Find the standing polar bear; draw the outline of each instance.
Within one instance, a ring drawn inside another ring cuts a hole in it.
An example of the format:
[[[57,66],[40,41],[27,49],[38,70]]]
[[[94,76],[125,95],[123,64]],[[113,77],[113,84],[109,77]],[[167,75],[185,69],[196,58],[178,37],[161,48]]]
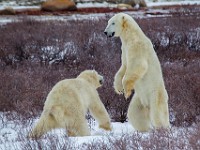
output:
[[[107,130],[111,130],[111,125],[109,116],[104,106],[99,97],[98,93],[96,89],[102,85],[103,81],[103,77],[99,75],[96,71],[92,70],[86,70],[81,73],[77,78],[73,79],[66,79],[59,82],[54,86],[48,95],[44,105],[43,111],[39,120],[28,137],[35,138],[39,138],[44,134],[52,129],[59,128],[63,128],[67,129],[68,136],[89,136],[90,132],[85,118],[88,108],[94,118],[98,121],[100,128]]]
[[[126,14],[122,13],[118,13],[109,20],[106,28],[104,32],[109,37],[115,36],[116,37],[120,37],[122,44],[122,53],[121,60],[122,64],[120,68],[116,74],[114,80],[114,90],[119,94],[125,93],[124,94],[127,99],[131,94],[131,93],[134,88],[135,93],[130,103],[128,110],[128,118],[130,122],[136,130],[144,132],[149,130],[152,124],[154,128],[168,128],[170,125],[169,121],[168,102],[168,95],[166,91],[163,79],[160,63],[152,45],[151,41],[145,35],[133,18]]]

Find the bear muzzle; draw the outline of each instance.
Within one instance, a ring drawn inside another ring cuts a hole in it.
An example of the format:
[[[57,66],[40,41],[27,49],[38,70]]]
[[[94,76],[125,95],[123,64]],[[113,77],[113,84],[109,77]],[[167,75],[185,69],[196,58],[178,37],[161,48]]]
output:
[[[108,32],[104,31],[105,34],[109,37],[113,37],[115,34],[115,32]]]
[[[100,85],[102,85],[104,83],[104,79],[102,78],[103,79],[99,80]]]

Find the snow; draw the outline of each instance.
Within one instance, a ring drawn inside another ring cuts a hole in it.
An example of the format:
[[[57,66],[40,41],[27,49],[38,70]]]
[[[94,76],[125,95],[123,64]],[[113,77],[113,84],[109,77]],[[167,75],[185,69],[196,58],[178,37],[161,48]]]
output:
[[[199,6],[200,2],[199,0],[192,0],[186,1],[188,0],[184,1],[185,0],[181,1],[163,1],[153,2],[149,0],[146,0],[147,5],[148,7],[157,6],[173,5],[193,5],[198,4]],[[77,4],[77,8],[81,8],[94,7],[98,8],[99,7],[106,7],[115,8],[119,6],[117,4],[113,4],[105,2],[102,3],[94,2],[93,3],[91,2],[87,3],[79,3]]]
[[[19,10],[32,9],[40,9],[40,6],[15,6],[5,5],[1,5],[0,8],[0,10],[2,10],[6,8],[10,8],[10,7],[14,9],[15,10]]]
[[[200,5],[200,1],[199,0],[195,1],[189,0],[191,1],[174,1],[168,2],[164,1],[158,2],[147,2],[147,6],[149,7],[156,6],[165,6],[168,5],[166,6],[173,5],[197,5],[195,4]]]
[[[8,113],[4,113],[0,112],[0,150],[18,150],[25,149],[29,146],[29,149],[38,149],[38,142],[40,145],[40,149],[48,149],[52,146],[59,146],[59,144],[64,147],[68,145],[69,149],[81,149],[86,150],[87,144],[102,143],[102,142],[108,146],[111,146],[111,141],[122,140],[124,139],[126,142],[123,144],[128,144],[130,145],[126,145],[126,148],[132,145],[133,142],[136,147],[142,150],[141,143],[142,145],[142,140],[146,141],[147,143],[151,142],[152,136],[156,138],[161,138],[163,142],[163,140],[171,140],[170,144],[174,140],[179,139],[179,137],[183,137],[179,140],[184,143],[188,143],[187,137],[184,135],[188,135],[189,130],[191,134],[195,132],[194,128],[190,127],[189,128],[173,127],[170,129],[169,134],[161,137],[154,131],[149,132],[145,133],[140,133],[134,130],[131,124],[127,122],[123,123],[117,122],[112,122],[112,131],[106,131],[102,129],[98,128],[98,123],[92,118],[88,120],[88,124],[91,132],[91,136],[77,137],[67,137],[65,129],[55,129],[42,136],[42,139],[36,140],[28,139],[27,136],[29,132],[38,120],[38,118],[34,118],[27,120],[23,121],[18,117],[16,113],[12,112],[8,112],[13,117],[9,117]],[[127,143],[126,138],[128,136],[132,137]],[[16,117],[18,119],[12,119]],[[200,143],[200,140],[196,141]],[[174,141],[177,142],[179,141]]]
[[[14,150],[17,148],[21,149],[20,148],[20,147],[24,142],[28,142],[28,139],[26,139],[26,136],[35,123],[38,121],[38,118],[32,120],[31,124],[29,120],[26,120],[28,121],[22,123],[20,120],[13,120],[7,116],[8,113],[4,113],[0,112],[0,148],[1,150],[5,150],[9,149],[10,150]],[[121,135],[133,132],[135,131],[129,123],[123,123],[113,122],[112,125],[112,130],[111,132],[103,130],[98,128],[98,125],[93,118],[89,120],[89,124],[91,132],[91,136],[81,137],[70,137],[69,140],[70,140],[75,144],[73,145],[79,146],[85,143],[88,143],[98,141],[104,139],[106,140],[107,135],[108,136],[121,136]],[[63,129],[56,129],[46,134],[53,137],[57,137],[59,141],[63,141],[62,140],[67,138],[66,135],[66,131]],[[41,140],[44,142],[47,142],[44,136]],[[14,113],[13,112],[13,116],[18,114]],[[23,141],[24,137],[27,141]],[[31,140],[31,142],[36,142],[33,140]]]
[[[82,15],[76,14],[78,15],[62,16],[30,16],[27,18],[32,19],[38,21],[62,21],[77,20],[82,20],[86,19],[91,18],[94,20],[95,19],[100,19],[98,18],[105,15],[101,14],[98,14],[94,15],[90,14],[86,15]],[[22,20],[26,16],[1,16],[0,19],[0,25],[4,25],[11,22],[15,21],[16,22]]]
[[[99,20],[98,19],[105,16],[105,13],[96,13],[98,14],[92,13],[94,14],[75,14],[63,16],[49,16],[51,15],[43,16],[29,16],[30,19],[41,20],[39,21],[56,20],[64,21],[69,20],[81,20],[90,18]],[[200,5],[200,1],[191,0],[189,1],[179,1],[167,2],[161,1],[157,2],[153,2],[149,0],[145,2],[147,2],[147,6],[151,8],[151,7],[156,6],[175,5],[193,5],[197,4]],[[168,10],[149,10],[150,13],[157,12],[159,11],[162,15],[154,15],[148,14],[148,11],[144,12],[145,11],[129,11],[128,12],[124,11],[124,12],[134,16],[137,18],[146,18],[158,16],[162,16],[164,17],[168,15]],[[102,3],[94,2],[95,3],[89,2],[87,3],[78,3],[77,6],[78,8],[97,7],[95,8],[101,7],[105,7],[116,8],[117,6],[117,4],[111,4],[106,2]],[[40,6],[20,6],[13,2],[5,2],[1,5],[0,6],[0,10],[2,10],[6,8],[7,7],[11,7],[16,10],[33,9],[40,9]],[[0,25],[4,25],[13,21],[20,21],[23,16],[1,16],[0,19]]]
[[[39,21],[54,20],[58,20],[62,21],[71,20],[81,20],[90,18],[99,20],[98,19],[105,16],[105,13],[96,13],[98,14],[92,13],[94,14],[76,14],[61,16],[52,16],[48,15],[46,16],[29,16],[30,19],[41,20]],[[155,6],[174,5],[194,5],[196,4],[200,5],[200,1],[191,1],[193,0],[187,1],[180,1],[166,2],[160,1],[162,2],[152,2],[149,0],[147,2],[147,6],[151,8],[151,7]],[[148,10],[147,12],[146,10],[147,16],[144,11],[139,11],[129,11],[128,12],[124,11],[124,12],[134,16],[137,18],[146,18],[158,16],[162,16],[164,17],[168,15],[168,10],[149,10],[151,13],[160,11],[159,12],[163,15],[154,15],[148,14]],[[91,3],[78,3],[77,6],[78,8],[97,7],[95,8],[101,7],[105,7],[116,8],[117,6],[117,4],[111,4],[106,2],[102,3],[98,3],[98,2],[93,3],[89,2]],[[0,4],[0,10],[2,10],[6,8],[7,7],[11,7],[16,10],[33,9],[40,9],[40,6],[20,6],[13,2],[8,3],[4,2],[1,6]],[[23,16],[1,16],[0,19],[0,25],[4,25],[13,21],[20,21]]]
[[[151,0],[146,0],[147,6],[151,7],[152,6],[172,5],[189,5],[187,4],[191,5],[198,4],[199,6],[200,2],[199,0],[182,0],[170,1],[162,0],[158,0],[158,2],[154,2]],[[23,4],[22,2],[20,5],[14,1],[6,2],[8,1],[2,1],[4,2],[0,2],[1,6],[0,4],[0,10],[10,6],[11,7],[13,7],[15,9],[25,9],[29,8],[34,9],[39,9],[40,7],[39,5],[35,6],[34,3],[32,7],[31,5],[31,1],[28,7],[25,3]],[[84,3],[79,3],[77,4],[77,8],[81,8],[94,7],[98,7],[96,8],[101,7],[118,7],[118,5],[116,4],[114,4],[106,2],[101,3],[99,2],[88,2]]]
[[[94,7],[98,8],[101,7],[112,7],[110,8],[114,7],[117,7],[117,4],[111,4],[106,2],[100,3],[96,2],[94,3],[88,2],[90,3],[79,3],[77,4],[77,8],[81,8]]]
[[[149,0],[146,1],[148,7],[158,6],[173,5],[200,5],[200,1],[199,0],[181,1],[174,1],[168,2],[170,1],[165,1],[153,2]],[[97,8],[102,7],[117,8],[118,6],[118,4],[114,4],[105,2],[101,3],[97,2],[89,2],[87,3],[79,3],[77,4],[77,8],[84,8],[93,7]],[[3,2],[5,3],[0,3],[1,4],[0,6],[0,10],[5,9],[7,7],[11,7],[16,10],[31,9],[40,9],[40,6],[24,6],[20,5],[20,6],[18,5],[14,2]]]
[[[105,17],[105,13],[93,13],[91,14],[76,14],[61,16],[53,16],[49,15],[37,16],[30,16],[27,18],[32,19],[38,21],[64,21],[66,22],[72,20],[78,21],[79,20],[89,20],[87,19],[94,20],[100,20]],[[135,18],[143,18],[158,17],[158,16],[165,17],[168,15],[168,11],[166,10],[160,10],[158,11],[162,14],[160,15],[149,15],[151,14],[146,15],[144,11],[124,11],[124,13],[126,13],[130,15],[135,16]],[[16,16],[12,15],[10,16],[1,16],[0,19],[0,25],[4,25],[11,22],[15,21],[16,22],[22,20],[26,16]],[[109,13],[109,15],[114,15],[114,13]],[[152,12],[154,11],[149,11]]]

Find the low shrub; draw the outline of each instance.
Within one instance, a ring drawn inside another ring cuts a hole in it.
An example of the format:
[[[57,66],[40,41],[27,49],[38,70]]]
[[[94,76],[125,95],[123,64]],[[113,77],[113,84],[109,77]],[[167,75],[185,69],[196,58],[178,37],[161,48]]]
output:
[[[121,53],[120,46],[121,44],[119,38],[107,39],[103,32],[111,13],[104,16],[100,17],[91,17],[83,20],[75,19],[64,21],[37,21],[25,18],[18,22],[13,22],[6,25],[0,26],[0,34],[2,38],[0,38],[0,74],[1,78],[0,83],[0,111],[15,111],[27,118],[39,115],[42,109],[46,96],[55,83],[65,78],[74,78],[82,71],[86,69],[95,69],[105,77],[105,84],[99,91],[102,100],[109,112],[113,120],[122,122],[126,121],[126,116],[127,110],[130,100],[125,100],[123,96],[120,96],[115,93],[113,87],[113,78],[120,66],[120,61]],[[145,33],[152,41],[161,63],[167,90],[169,95],[170,119],[172,125],[179,126],[191,125],[196,120],[196,116],[200,115],[200,109],[199,95],[200,91],[199,84],[199,74],[200,64],[199,59],[200,55],[199,48],[199,35],[200,31],[198,25],[199,19],[193,16],[182,16],[176,16],[135,19],[139,24]]]

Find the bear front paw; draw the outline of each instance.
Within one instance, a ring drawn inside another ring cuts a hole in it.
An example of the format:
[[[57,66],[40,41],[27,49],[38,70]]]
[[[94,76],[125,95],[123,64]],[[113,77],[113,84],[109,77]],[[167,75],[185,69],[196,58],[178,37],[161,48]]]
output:
[[[121,94],[123,94],[123,87],[121,81],[115,80],[114,83],[114,88],[116,93],[120,95]]]
[[[30,139],[37,139],[41,138],[42,134],[43,133],[35,130],[31,131],[30,131],[26,137]]]
[[[29,134],[28,132],[27,138],[32,139],[37,139],[38,138],[37,135],[36,135],[31,132]]]
[[[124,95],[127,100],[131,95],[132,93],[132,91],[134,88],[134,82],[130,81],[132,80],[125,81],[127,80],[123,80],[123,85],[124,89],[123,87],[124,91]]]
[[[127,100],[130,96],[132,92],[132,90],[130,89],[124,89],[124,95]]]
[[[110,122],[107,122],[107,123],[99,125],[99,128],[101,128],[105,130],[110,131],[112,130]]]

